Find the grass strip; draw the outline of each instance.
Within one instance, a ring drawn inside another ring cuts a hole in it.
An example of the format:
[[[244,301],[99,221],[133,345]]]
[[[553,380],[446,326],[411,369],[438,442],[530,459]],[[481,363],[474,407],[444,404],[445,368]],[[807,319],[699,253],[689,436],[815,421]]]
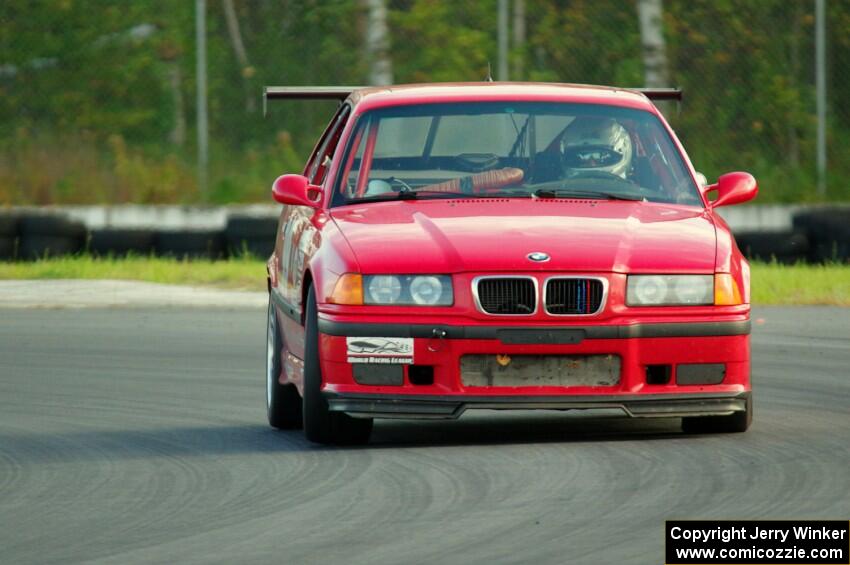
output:
[[[762,305],[831,305],[850,306],[850,264],[833,263],[821,264],[798,264],[786,265],[775,263],[752,263],[751,268],[751,303]]]
[[[7,279],[110,279],[143,281],[159,283],[217,287],[221,288],[263,291],[266,287],[266,270],[264,261],[248,256],[215,261],[207,260],[186,260],[164,257],[132,256],[117,258],[80,255],[44,259],[32,262],[0,262],[0,280]]]

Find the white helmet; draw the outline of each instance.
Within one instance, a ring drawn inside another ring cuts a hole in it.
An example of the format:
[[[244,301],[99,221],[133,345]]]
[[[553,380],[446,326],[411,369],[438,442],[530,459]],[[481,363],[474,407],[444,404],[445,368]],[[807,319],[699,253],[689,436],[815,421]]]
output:
[[[631,139],[625,128],[613,119],[600,117],[587,116],[576,118],[566,129],[560,143],[563,170],[567,177],[578,176],[587,171],[599,171],[611,174],[625,179],[631,165],[633,151]]]

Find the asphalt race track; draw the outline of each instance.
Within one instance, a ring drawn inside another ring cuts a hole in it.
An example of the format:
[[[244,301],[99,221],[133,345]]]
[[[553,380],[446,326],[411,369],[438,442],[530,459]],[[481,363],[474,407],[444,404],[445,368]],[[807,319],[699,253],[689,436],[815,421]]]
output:
[[[469,413],[458,422],[378,422],[371,445],[363,448],[316,448],[296,432],[276,432],[266,426],[264,407],[264,310],[157,309],[0,310],[0,563],[137,562],[302,563],[662,563],[664,519],[847,518],[850,511],[850,310],[844,308],[756,308],[753,343],[756,402],[754,427],[744,435],[686,436],[679,431],[679,420],[635,421],[557,413]]]

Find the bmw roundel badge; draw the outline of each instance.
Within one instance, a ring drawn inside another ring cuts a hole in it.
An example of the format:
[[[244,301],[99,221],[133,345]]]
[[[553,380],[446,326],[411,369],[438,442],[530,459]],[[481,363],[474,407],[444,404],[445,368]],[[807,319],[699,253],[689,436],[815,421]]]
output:
[[[528,259],[535,262],[545,262],[549,260],[550,256],[543,252],[532,252],[527,255]]]

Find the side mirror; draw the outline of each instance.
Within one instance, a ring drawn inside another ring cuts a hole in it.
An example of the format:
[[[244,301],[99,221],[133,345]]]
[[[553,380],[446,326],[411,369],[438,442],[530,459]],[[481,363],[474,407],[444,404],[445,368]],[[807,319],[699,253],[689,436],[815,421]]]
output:
[[[717,183],[705,187],[704,193],[708,193],[716,190],[718,195],[716,199],[709,203],[710,207],[715,208],[721,206],[736,204],[751,200],[756,197],[758,190],[757,183],[753,176],[748,173],[742,172],[733,172],[719,176]]]
[[[319,197],[321,194],[321,189],[316,186],[310,185],[308,180],[305,176],[296,174],[289,174],[278,177],[274,182],[272,188],[272,196],[278,203],[312,207],[315,208],[319,206]]]

